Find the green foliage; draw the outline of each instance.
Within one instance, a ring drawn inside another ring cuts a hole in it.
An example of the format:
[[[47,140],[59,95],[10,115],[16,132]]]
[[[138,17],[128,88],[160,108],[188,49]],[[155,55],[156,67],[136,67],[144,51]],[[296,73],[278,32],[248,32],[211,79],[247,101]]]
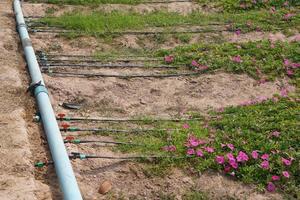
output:
[[[267,0],[269,1],[261,0],[254,0],[256,1],[250,0],[209,0],[211,1],[205,0],[198,0],[199,3],[207,3],[215,5],[215,6],[230,12],[237,11],[244,11],[256,9],[264,9],[274,7],[277,9],[280,8],[294,6],[299,6],[300,2],[297,0]]]
[[[161,50],[157,52],[157,56],[173,55],[175,58],[175,64],[187,65],[191,65],[192,60],[196,60],[200,64],[209,66],[209,70],[223,69],[229,72],[240,73],[246,73],[251,76],[258,79],[257,69],[258,69],[270,79],[272,80],[277,77],[282,77],[286,75],[286,70],[283,64],[284,59],[289,59],[294,62],[299,63],[300,59],[299,55],[300,51],[300,43],[277,42],[273,44],[268,41],[260,41],[258,42],[250,42],[238,44],[233,43],[211,44],[197,44],[177,47],[172,50]],[[240,56],[242,61],[239,64],[231,59],[236,56]],[[299,68],[295,70],[295,74],[290,78],[299,78],[300,76]],[[273,48],[270,47],[274,44]]]
[[[189,128],[182,128],[182,124],[170,123],[162,124],[158,125],[175,128],[178,130],[168,134],[162,133],[151,134],[142,137],[138,136],[127,136],[125,138],[144,145],[138,146],[132,146],[120,147],[124,151],[130,151],[151,154],[155,153],[167,155],[185,156],[187,151],[186,145],[190,134],[208,142],[202,146],[194,147],[204,151],[204,157],[190,156],[180,159],[164,159],[154,165],[154,175],[161,175],[162,171],[171,166],[183,167],[184,168],[190,167],[200,171],[208,169],[223,170],[224,166],[216,163],[215,156],[220,155],[224,156],[231,151],[235,157],[240,150],[248,154],[250,160],[245,163],[239,163],[238,169],[234,171],[236,177],[246,183],[256,183],[260,187],[264,187],[270,181],[272,175],[277,175],[281,176],[281,180],[275,183],[279,189],[290,193],[286,195],[296,195],[299,190],[300,179],[299,175],[299,159],[300,141],[299,122],[300,104],[296,99],[290,98],[277,98],[276,100],[266,100],[261,103],[247,106],[228,107],[222,112],[212,112],[208,120],[209,128],[203,128],[203,122],[189,122]],[[267,153],[269,155],[270,169],[266,170],[260,167],[262,159],[252,159],[250,153],[256,149],[260,155]],[[162,150],[162,146],[175,145],[177,151],[168,153]],[[293,159],[291,166],[284,166],[280,158]],[[207,153],[202,147],[209,146],[214,148],[214,153]],[[228,147],[221,147],[221,144],[233,144],[235,148],[232,152]],[[289,179],[282,177],[282,171],[288,171],[291,175]],[[280,131],[279,137],[272,136],[273,131]]]
[[[211,29],[209,25],[210,23],[215,22],[219,23],[220,25],[229,24],[231,25],[226,27],[229,30],[235,30],[240,29],[244,32],[252,31],[257,29],[269,31],[291,28],[296,29],[300,29],[300,16],[299,14],[292,17],[288,20],[284,20],[282,17],[290,11],[282,8],[275,13],[271,13],[263,11],[252,11],[235,14],[225,13],[219,13],[205,14],[198,12],[194,12],[186,16],[175,13],[162,11],[158,11],[145,14],[141,14],[133,12],[122,12],[116,11],[109,13],[97,12],[93,12],[89,14],[78,12],[67,13],[58,17],[48,17],[41,19],[41,22],[47,23],[49,25],[64,28],[64,29],[81,31],[84,34],[103,36],[112,32],[131,30],[139,30],[151,27],[174,27],[187,24],[194,25],[204,25],[203,29],[207,30]],[[296,13],[298,10],[292,11]]]

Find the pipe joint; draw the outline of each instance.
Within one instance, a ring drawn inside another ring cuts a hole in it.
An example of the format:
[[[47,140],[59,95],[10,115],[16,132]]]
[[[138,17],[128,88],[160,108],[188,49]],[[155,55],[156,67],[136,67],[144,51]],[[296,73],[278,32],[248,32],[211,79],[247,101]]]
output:
[[[47,94],[48,95],[49,95],[47,90],[45,86],[43,85],[41,85],[37,86],[34,90],[34,94],[37,98],[38,94],[43,92]]]

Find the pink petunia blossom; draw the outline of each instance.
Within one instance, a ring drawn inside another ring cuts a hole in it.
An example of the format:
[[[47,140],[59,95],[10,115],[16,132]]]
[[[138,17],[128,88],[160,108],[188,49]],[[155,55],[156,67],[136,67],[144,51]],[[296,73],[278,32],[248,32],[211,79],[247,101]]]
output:
[[[228,153],[227,155],[226,153],[226,157],[227,157],[230,162],[231,160],[234,161],[236,160],[232,153]]]
[[[183,126],[181,126],[185,129],[189,129],[190,128],[189,124],[183,124]]]
[[[287,97],[288,95],[288,90],[286,88],[282,88],[280,91],[280,95],[283,97]]]
[[[195,154],[195,150],[191,148],[189,148],[186,153],[188,155],[194,155]]]
[[[276,181],[280,180],[280,176],[274,175],[273,175],[271,179],[273,180],[271,181]]]
[[[238,63],[239,63],[243,62],[240,55],[236,56],[235,56],[231,58],[232,61]]]
[[[237,169],[238,167],[238,163],[234,160],[229,160],[229,164],[230,164],[232,168]]]
[[[270,181],[267,185],[267,191],[270,192],[274,192],[276,188],[274,184],[271,182]]]
[[[291,63],[291,65],[290,66],[295,69],[300,67],[300,63]]]
[[[263,154],[261,157],[261,159],[265,160],[269,160],[269,154]]]
[[[284,177],[289,178],[290,176],[289,172],[287,171],[283,171],[282,173]]]
[[[282,159],[282,163],[287,166],[290,166],[292,164],[292,160],[287,159],[283,158]]]
[[[191,65],[194,67],[199,67],[200,66],[196,60],[192,60]]]
[[[240,35],[241,34],[241,30],[239,29],[238,28],[235,32],[236,35]]]
[[[257,150],[253,150],[255,151],[252,151],[251,155],[253,159],[258,159],[259,155]]]
[[[230,165],[226,165],[224,168],[224,172],[226,173],[230,172],[231,168],[231,166]]]
[[[237,161],[240,162],[245,162],[249,160],[249,158],[247,154],[242,151],[239,151],[237,158]]]
[[[209,153],[213,153],[214,152],[214,148],[210,147],[206,147],[203,149]]]
[[[286,59],[284,59],[284,65],[285,67],[289,67],[291,63],[290,60]]]
[[[201,150],[197,150],[196,152],[196,156],[201,157],[205,156],[204,155],[202,151]]]
[[[227,147],[233,151],[235,148],[233,144],[227,144]]]
[[[170,55],[164,57],[164,61],[167,63],[172,63],[174,60],[174,56]]]
[[[280,132],[278,131],[273,131],[271,134],[271,136],[279,138],[278,137],[280,136]]]
[[[215,159],[218,164],[224,164],[225,160],[224,156],[216,156],[216,159]]]
[[[221,143],[221,148],[227,147],[226,146],[226,144]]]
[[[261,167],[264,169],[269,169],[269,162],[266,160],[265,160],[261,163]]]
[[[287,67],[286,72],[288,76],[293,76],[294,75],[294,71],[292,69],[288,68]]]

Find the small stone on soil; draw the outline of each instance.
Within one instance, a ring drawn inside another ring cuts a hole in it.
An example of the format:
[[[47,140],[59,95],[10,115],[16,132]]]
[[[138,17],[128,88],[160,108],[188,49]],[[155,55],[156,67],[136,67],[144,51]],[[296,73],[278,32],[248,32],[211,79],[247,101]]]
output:
[[[100,186],[99,191],[97,191],[101,194],[105,194],[109,192],[112,188],[112,186],[111,182],[107,181],[104,181]]]

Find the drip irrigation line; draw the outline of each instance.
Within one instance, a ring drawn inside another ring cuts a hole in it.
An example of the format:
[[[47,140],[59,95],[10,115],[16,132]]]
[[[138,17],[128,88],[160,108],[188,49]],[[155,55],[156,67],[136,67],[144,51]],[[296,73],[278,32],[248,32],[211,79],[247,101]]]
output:
[[[178,3],[183,2],[192,2],[192,0],[164,0],[166,1],[162,0],[161,1],[157,0],[159,1],[142,1],[137,4],[149,4],[162,3],[160,4],[167,3],[173,3],[180,2]],[[40,0],[37,2],[42,3],[49,3],[49,1],[45,0],[44,1]],[[64,4],[67,5],[73,5],[71,4]],[[27,2],[29,1],[24,1]],[[100,3],[99,5],[101,5]]]
[[[120,160],[128,160],[147,159],[184,159],[189,157],[183,156],[165,156],[161,155],[151,156],[142,155],[134,156],[117,156],[119,157],[113,156],[87,155],[82,153],[76,152],[71,152],[69,155],[69,159],[73,160],[78,159],[82,160],[91,159],[101,159]],[[40,168],[44,167],[45,166],[53,165],[55,163],[52,161],[47,161],[43,162],[38,162],[34,164],[35,167]]]
[[[39,60],[41,61],[56,62],[68,62],[66,61],[73,62],[80,62],[95,63],[103,61],[108,61],[112,60],[107,58],[103,59],[96,59],[98,58],[92,59],[59,59],[44,59],[40,58]],[[112,62],[123,62],[140,61],[161,61],[164,59],[152,58],[116,58],[118,59],[113,59]]]
[[[64,34],[68,33],[83,34],[94,35],[92,34],[104,35],[108,34],[115,35],[129,34],[130,35],[148,35],[163,34],[167,35],[169,34],[188,33],[195,34],[200,33],[217,32],[230,31],[227,29],[215,29],[195,30],[185,30],[179,31],[181,30],[167,31],[128,31],[112,32],[106,31],[108,32],[89,32],[74,30],[68,30],[50,29],[28,29],[33,33],[51,33],[55,34],[57,33]]]
[[[177,77],[192,76],[196,76],[204,73],[202,72],[197,72],[185,73],[167,74],[151,74],[145,75],[141,74],[141,75],[136,74],[132,75],[124,75],[106,74],[98,74],[82,73],[64,72],[48,72],[44,70],[43,72],[46,73],[51,76],[64,77],[77,77],[81,78],[92,77],[97,77],[110,78],[108,77],[114,78],[112,77],[119,78],[160,78]]]
[[[140,122],[147,121],[152,122],[169,121],[175,122],[184,121],[197,121],[202,119],[200,118],[181,118],[175,119],[169,118],[145,119],[140,119],[114,118],[93,118],[75,117],[57,117],[57,120],[64,121],[87,121],[112,122]]]
[[[177,129],[133,129],[129,130],[115,129],[95,128],[83,128],[72,127],[68,128],[60,128],[61,131],[68,132],[102,132],[119,133],[140,133],[155,132],[170,131],[174,131]]]
[[[178,66],[164,65],[147,65],[141,64],[127,63],[119,64],[115,63],[111,64],[107,63],[99,64],[95,65],[97,64],[90,65],[92,64],[77,64],[61,63],[57,63],[51,64],[53,63],[46,63],[48,64],[41,63],[41,68],[44,69],[50,69],[62,67],[69,67],[73,68],[77,67],[81,67],[100,68],[160,68],[175,69],[179,68]]]
[[[124,145],[128,145],[139,146],[140,144],[129,143],[121,142],[108,141],[98,140],[86,140],[74,139],[68,140],[70,139],[65,139],[64,142],[65,143],[79,144],[84,143],[98,143],[109,144]]]

